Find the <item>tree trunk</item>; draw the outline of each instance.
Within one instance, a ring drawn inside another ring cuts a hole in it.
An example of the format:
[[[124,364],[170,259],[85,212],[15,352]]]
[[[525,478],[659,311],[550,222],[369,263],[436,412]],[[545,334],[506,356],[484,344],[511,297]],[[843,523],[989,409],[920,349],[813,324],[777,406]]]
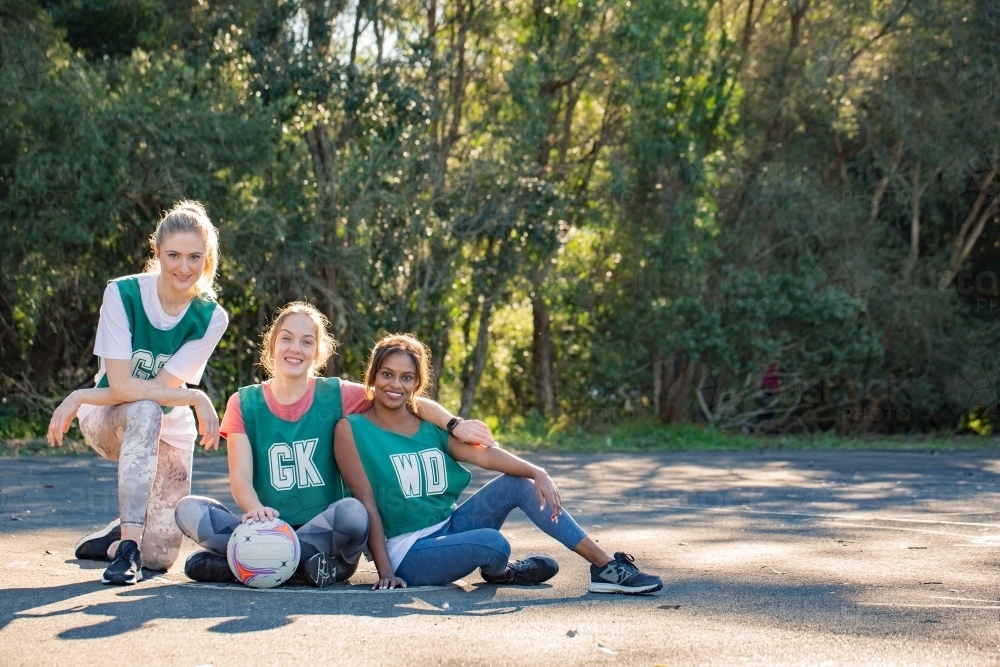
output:
[[[909,279],[915,269],[919,256],[919,247],[921,231],[920,210],[920,202],[923,188],[920,185],[920,164],[918,161],[914,169],[913,184],[913,192],[911,198],[911,229],[910,242],[911,246],[909,259],[905,270],[905,274]]]
[[[685,416],[690,393],[693,386],[693,380],[695,369],[695,361],[684,361],[680,353],[675,352],[661,363],[662,380],[659,407],[659,418],[662,423],[675,423],[682,420]]]
[[[950,259],[948,268],[942,276],[939,287],[944,290],[951,284],[966,259],[971,252],[982,233],[988,220],[996,215],[1000,207],[1000,195],[997,191],[996,177],[998,172],[993,169],[979,185],[980,191],[978,196],[960,229],[953,244],[953,249]],[[985,205],[989,199],[990,203]]]
[[[896,142],[891,151],[892,161],[886,172],[879,180],[871,199],[871,205],[869,221],[869,225],[874,225],[879,215],[880,209],[886,190],[890,184],[892,175],[895,171],[902,157],[903,143],[901,140]]]
[[[438,401],[439,393],[439,381],[444,369],[445,359],[450,343],[449,327],[445,326],[441,332],[432,350],[432,369],[431,385],[429,389],[430,398]]]
[[[450,77],[449,88],[449,99],[451,115],[449,126],[439,155],[440,163],[437,168],[441,174],[447,173],[447,159],[459,138],[467,83],[466,58],[467,37],[471,26],[475,10],[475,2],[470,2],[467,8],[464,0],[459,0],[455,6],[455,20],[458,26],[458,32],[453,50],[453,64],[451,69],[455,73]]]
[[[869,221],[869,225],[873,225],[876,221],[879,213],[884,194],[890,182],[890,177],[887,175],[881,178],[878,183],[871,199],[871,205]]]
[[[534,287],[531,298],[533,322],[532,355],[532,364],[534,384],[534,402],[536,410],[544,416],[552,417],[556,415],[555,394],[552,367],[552,349],[549,311],[541,290],[541,279],[534,275],[532,281]]]
[[[919,248],[921,232],[921,225],[920,206],[923,192],[934,182],[944,169],[945,165],[937,167],[922,184],[920,180],[921,163],[918,161],[915,166],[912,182],[913,192],[911,199],[911,248],[910,257],[905,270],[905,274],[907,278],[912,276],[919,258]]]
[[[794,50],[801,44],[801,32],[802,21],[809,7],[810,0],[800,0],[798,4],[792,12],[791,16],[790,35],[789,49]]]
[[[747,52],[752,37],[754,26],[753,16],[754,4],[755,4],[754,0],[749,0],[748,6],[746,12],[745,25],[742,33],[741,44],[741,48],[743,52]]]
[[[326,315],[331,322],[332,334],[337,342],[341,345],[345,343],[349,333],[346,319],[343,315],[343,302],[339,295],[338,283],[339,277],[338,273],[333,266],[328,265],[324,267],[324,277],[326,281],[326,290],[327,302]],[[324,373],[325,377],[339,377],[344,374],[346,367],[343,356],[338,353],[331,356],[326,366]]]
[[[663,381],[663,375],[662,371],[663,361],[657,348],[654,352],[652,365],[653,371],[653,410],[656,417],[660,417],[660,410]]]
[[[469,418],[475,394],[485,365],[489,339],[489,327],[493,305],[492,298],[487,298],[483,303],[480,311],[479,324],[479,330],[477,334],[475,348],[466,362],[462,377],[463,383],[459,416],[465,419]]]

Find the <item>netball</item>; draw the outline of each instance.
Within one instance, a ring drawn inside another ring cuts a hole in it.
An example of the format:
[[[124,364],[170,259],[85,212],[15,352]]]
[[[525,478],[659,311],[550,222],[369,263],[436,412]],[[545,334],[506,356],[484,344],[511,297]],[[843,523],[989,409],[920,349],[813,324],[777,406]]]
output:
[[[300,545],[294,530],[285,522],[279,519],[274,519],[262,523],[251,520],[243,523],[234,530],[229,541],[227,552],[229,566],[235,577],[245,585],[255,588],[273,588],[288,580],[296,570],[300,557]]]

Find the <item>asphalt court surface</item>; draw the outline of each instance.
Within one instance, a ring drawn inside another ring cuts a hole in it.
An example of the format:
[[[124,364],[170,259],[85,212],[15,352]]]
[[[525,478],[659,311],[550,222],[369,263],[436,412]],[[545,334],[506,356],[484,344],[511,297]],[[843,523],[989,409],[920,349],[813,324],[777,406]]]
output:
[[[516,556],[543,550],[558,558],[562,571],[547,585],[533,588],[488,586],[474,573],[452,586],[370,592],[375,568],[364,560],[351,585],[319,590],[297,587],[258,591],[243,587],[194,584],[183,575],[182,562],[196,547],[186,540],[179,562],[166,574],[154,574],[133,588],[100,585],[104,564],[73,559],[76,540],[116,516],[116,467],[99,458],[0,459],[0,665],[59,665],[117,661],[181,666],[267,664],[442,665],[991,665],[1000,664],[1000,600],[996,584],[1000,563],[1000,453],[940,453],[810,452],[533,455],[526,457],[550,470],[573,517],[608,551],[629,551],[643,568],[664,577],[665,588],[656,595],[633,597],[587,594],[588,565],[537,530],[516,511],[504,528]],[[196,458],[193,491],[231,504],[225,458]],[[490,478],[475,473],[473,490]]]

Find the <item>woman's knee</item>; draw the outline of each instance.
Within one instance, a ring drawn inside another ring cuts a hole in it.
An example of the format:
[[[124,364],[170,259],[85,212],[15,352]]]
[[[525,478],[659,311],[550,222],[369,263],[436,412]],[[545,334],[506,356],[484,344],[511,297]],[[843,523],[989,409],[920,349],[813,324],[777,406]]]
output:
[[[174,521],[183,534],[193,539],[197,536],[198,527],[203,517],[208,511],[210,504],[216,503],[211,499],[199,496],[188,495],[179,500],[174,510]]]
[[[503,474],[496,478],[495,483],[502,485],[512,490],[516,493],[534,493],[534,484],[530,479],[507,474]]]
[[[530,479],[504,473],[500,475],[496,478],[496,483],[511,485],[516,487],[523,486],[534,486]]]
[[[511,548],[508,540],[497,530],[488,528],[477,531],[481,534],[476,535],[476,540],[480,545],[488,550],[496,552],[505,559],[509,559]]]
[[[168,571],[176,561],[179,550],[169,554],[161,554],[153,553],[147,556],[146,551],[141,551],[142,567],[150,570],[159,571]]]
[[[126,446],[131,448],[140,447],[144,449],[149,449],[154,452],[158,449],[163,414],[162,409],[157,403],[149,400],[142,400],[127,404],[127,423],[125,427],[125,435],[122,445],[124,450]]]
[[[333,515],[330,517],[331,529],[344,535],[360,536],[367,540],[369,527],[368,514],[363,504],[355,498],[345,498],[330,505],[327,511]]]
[[[510,558],[511,550],[508,540],[498,531],[491,529],[483,529],[482,535],[477,536],[481,546],[481,550],[479,566],[489,575],[499,575],[504,571]]]
[[[140,400],[131,404],[130,416],[134,419],[138,419],[149,422],[158,428],[161,424],[163,415],[162,408],[158,403],[150,400]]]

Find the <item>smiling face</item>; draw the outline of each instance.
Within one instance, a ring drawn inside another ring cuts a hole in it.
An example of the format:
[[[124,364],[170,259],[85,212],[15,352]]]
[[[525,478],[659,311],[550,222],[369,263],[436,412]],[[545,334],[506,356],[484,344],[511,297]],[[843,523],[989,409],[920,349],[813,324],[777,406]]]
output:
[[[166,237],[160,246],[156,248],[156,257],[159,262],[159,268],[162,278],[170,289],[180,294],[197,293],[198,283],[206,269],[206,246],[204,241],[199,235],[192,232],[177,232]]]
[[[430,354],[426,346],[410,334],[389,334],[376,343],[369,358],[364,382],[368,396],[375,400],[376,404],[388,408],[394,408],[407,403],[411,412],[417,413],[417,399],[425,395],[431,375]]]
[[[417,388],[419,383],[416,364],[410,354],[403,352],[396,352],[386,357],[375,374],[373,386],[374,401],[389,409],[399,409],[406,405]]]
[[[297,313],[291,313],[282,318],[277,328],[271,348],[273,369],[275,376],[282,376],[286,378],[297,378],[308,374],[319,356],[318,333],[315,323],[307,316]]]

